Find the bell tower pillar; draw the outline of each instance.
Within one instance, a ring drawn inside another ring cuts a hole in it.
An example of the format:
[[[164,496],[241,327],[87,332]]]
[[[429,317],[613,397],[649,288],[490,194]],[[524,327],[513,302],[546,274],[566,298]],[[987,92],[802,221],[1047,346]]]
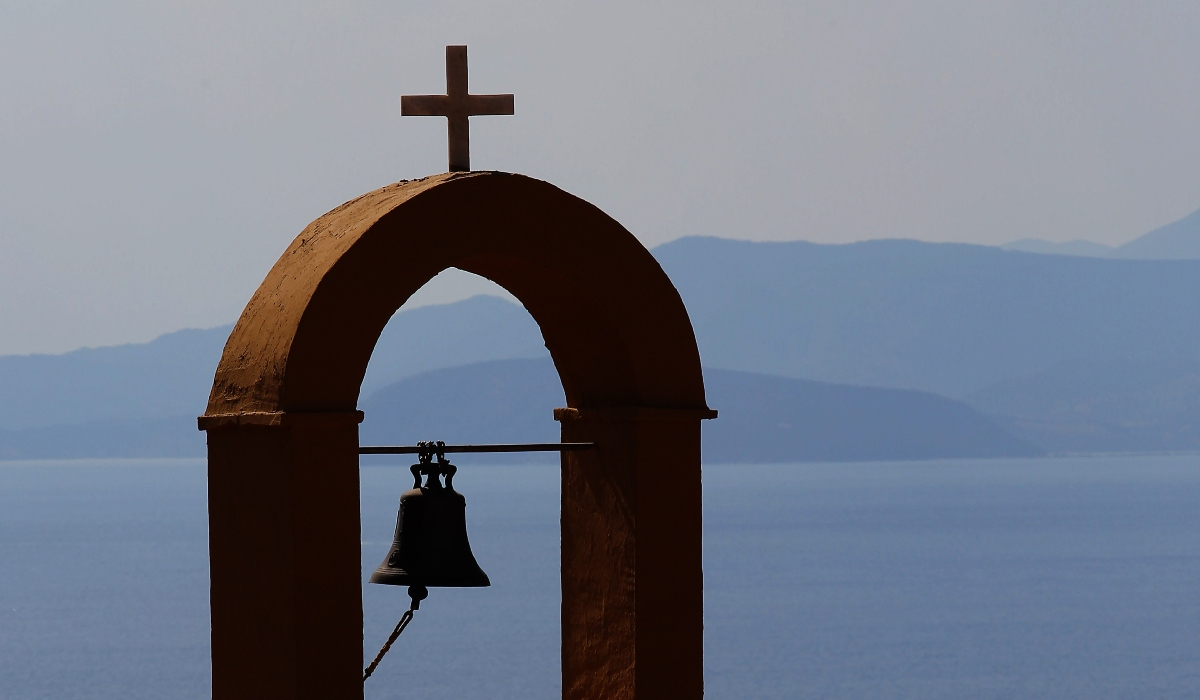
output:
[[[716,415],[712,411],[633,409],[581,410],[557,409],[564,442],[596,442],[595,450],[562,453],[562,642],[563,694],[564,700],[589,700],[595,698],[701,698],[703,694],[703,586],[701,532],[700,420]]]
[[[362,698],[362,604],[359,565],[358,423],[363,415],[356,411],[345,413],[290,414],[279,412],[201,418],[201,427],[208,431],[208,468],[213,698]]]

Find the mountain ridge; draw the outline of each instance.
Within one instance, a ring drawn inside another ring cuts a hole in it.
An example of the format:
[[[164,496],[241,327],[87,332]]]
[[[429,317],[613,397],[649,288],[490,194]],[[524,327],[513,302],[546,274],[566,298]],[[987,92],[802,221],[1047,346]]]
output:
[[[1167,260],[1189,260],[1200,259],[1200,209],[1180,219],[1157,228],[1121,245],[1113,247],[1081,239],[1064,242],[1058,242],[1029,238],[1017,240],[998,246],[1005,250],[1057,255],[1071,255],[1089,257],[1107,257],[1121,259]]]
[[[1115,256],[1126,259],[1200,259],[1200,209],[1180,219],[1155,229],[1115,249]]]

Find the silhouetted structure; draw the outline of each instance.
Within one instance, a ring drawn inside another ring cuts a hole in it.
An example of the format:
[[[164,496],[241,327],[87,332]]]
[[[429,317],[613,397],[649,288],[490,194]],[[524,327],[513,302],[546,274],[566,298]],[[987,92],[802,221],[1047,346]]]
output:
[[[629,232],[592,205],[538,180],[505,173],[450,173],[387,186],[340,206],[309,225],[286,250],[244,310],[225,347],[201,428],[208,431],[213,675],[213,698],[361,698],[363,653],[358,485],[358,391],[375,342],[391,315],[420,287],[445,268],[455,267],[492,279],[518,298],[538,323],[564,386],[568,407],[555,410],[563,442],[595,442],[596,448],[562,454],[562,690],[565,698],[700,698],[702,694],[702,617],[700,420],[716,416],[706,405],[700,361],[691,325],[680,297],[653,257]]]

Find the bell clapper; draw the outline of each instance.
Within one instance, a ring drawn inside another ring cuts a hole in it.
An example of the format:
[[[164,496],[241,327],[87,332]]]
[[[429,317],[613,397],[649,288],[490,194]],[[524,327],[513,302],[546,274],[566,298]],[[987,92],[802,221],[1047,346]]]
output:
[[[420,605],[420,601],[428,597],[428,590],[425,586],[415,585],[408,588],[408,593],[411,599],[410,610],[414,611],[419,609]]]

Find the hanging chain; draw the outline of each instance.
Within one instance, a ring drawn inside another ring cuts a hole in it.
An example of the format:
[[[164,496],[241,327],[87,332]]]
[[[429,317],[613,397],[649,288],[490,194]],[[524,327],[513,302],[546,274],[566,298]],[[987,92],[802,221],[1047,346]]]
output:
[[[419,609],[420,601],[429,595],[427,589],[423,586],[411,586],[408,591],[411,598],[410,608],[403,614],[393,631],[372,662],[365,670],[363,676],[364,682],[369,678],[393,644],[412,619],[414,611]]]

